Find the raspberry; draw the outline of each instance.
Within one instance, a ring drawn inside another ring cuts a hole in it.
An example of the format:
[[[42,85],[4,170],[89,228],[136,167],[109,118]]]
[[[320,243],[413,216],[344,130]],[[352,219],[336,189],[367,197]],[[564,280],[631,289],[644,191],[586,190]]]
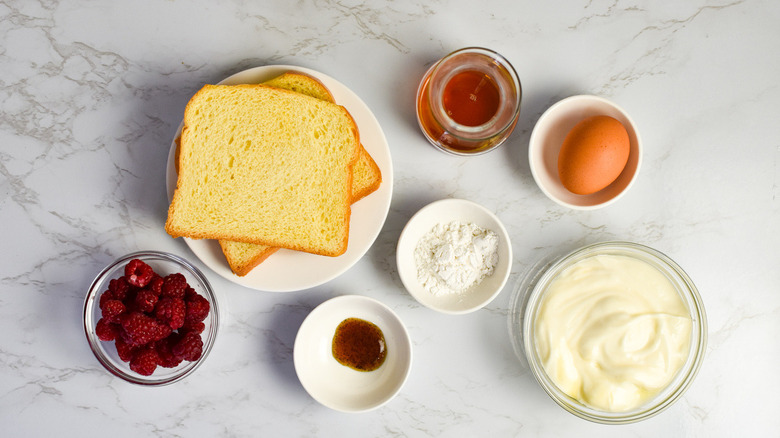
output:
[[[179,273],[174,273],[165,277],[163,282],[161,296],[182,299],[185,297],[185,292],[188,285],[185,277]]]
[[[175,356],[190,361],[197,361],[202,355],[203,342],[199,334],[188,332],[172,347],[172,351]]]
[[[146,376],[152,375],[158,365],[159,357],[157,351],[151,347],[145,347],[135,352],[130,361],[130,369],[140,374]]]
[[[118,354],[121,360],[125,362],[129,362],[135,352],[138,348],[131,345],[126,342],[121,336],[117,336],[115,342],[115,346]],[[120,330],[120,334],[122,333]]]
[[[188,285],[187,286],[185,290],[185,295],[183,299],[188,300],[192,299],[195,295],[199,295],[198,294],[195,290],[195,289]]]
[[[113,300],[117,299],[112,291],[108,290],[106,290],[100,295],[99,300],[99,308],[102,310],[107,300]]]
[[[120,316],[126,312],[126,306],[121,301],[114,299],[107,299],[101,307],[102,317],[108,321],[114,323],[119,322]]]
[[[122,276],[121,278],[115,279],[110,280],[108,290],[111,291],[115,299],[124,300],[125,297],[129,288],[129,285],[126,280],[126,277]]]
[[[132,286],[142,288],[150,282],[154,273],[153,269],[149,265],[138,259],[132,259],[125,267],[125,274],[127,283]]]
[[[205,324],[202,322],[190,322],[185,324],[178,330],[183,333],[192,332],[198,334],[202,334],[205,329]]]
[[[99,301],[102,317],[95,326],[95,334],[103,341],[114,341],[119,358],[130,363],[130,369],[141,375],[152,375],[158,366],[170,368],[178,366],[183,360],[192,361],[198,360],[203,355],[203,343],[201,335],[205,330],[205,320],[210,309],[209,302],[188,285],[185,275],[177,273],[162,278],[147,264],[137,258],[125,265],[125,275],[110,281],[108,288],[100,297]]]
[[[123,302],[126,307],[128,312],[132,310],[136,310],[136,297],[139,291],[137,288],[131,288],[127,293]]]
[[[123,336],[127,343],[134,346],[144,345],[150,342],[161,339],[169,335],[171,331],[170,327],[159,324],[155,319],[137,311],[123,314],[120,319]]]
[[[155,308],[155,315],[159,323],[167,325],[173,330],[180,328],[184,324],[186,307],[185,302],[181,299],[167,297],[163,297],[157,304]]]
[[[103,341],[110,341],[115,340],[118,334],[119,330],[119,326],[110,322],[105,318],[101,318],[96,325],[95,332],[98,338]]]
[[[155,295],[159,297],[162,291],[162,286],[164,281],[162,277],[155,273],[147,286],[147,288],[151,290]]]
[[[146,288],[139,291],[135,297],[134,301],[137,310],[147,313],[150,313],[154,311],[156,303],[158,302],[158,295],[151,290]]]
[[[173,354],[172,348],[179,340],[179,335],[175,333],[168,337],[154,343],[154,346],[159,358],[158,365],[167,368],[173,368],[179,365],[184,359]]]
[[[192,323],[199,322],[205,320],[209,313],[210,305],[207,299],[196,293],[195,294],[194,289],[192,294],[188,294],[188,298],[186,302],[186,313],[185,322]]]

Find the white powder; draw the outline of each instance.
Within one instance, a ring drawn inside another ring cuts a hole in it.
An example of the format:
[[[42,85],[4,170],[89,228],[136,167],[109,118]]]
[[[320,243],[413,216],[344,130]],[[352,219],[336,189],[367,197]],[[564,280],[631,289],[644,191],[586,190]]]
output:
[[[448,224],[438,224],[420,239],[415,249],[414,255],[417,268],[417,278],[426,290],[434,295],[459,294],[479,283],[486,277],[492,274],[498,259],[498,237],[496,233],[471,223],[452,222]]]

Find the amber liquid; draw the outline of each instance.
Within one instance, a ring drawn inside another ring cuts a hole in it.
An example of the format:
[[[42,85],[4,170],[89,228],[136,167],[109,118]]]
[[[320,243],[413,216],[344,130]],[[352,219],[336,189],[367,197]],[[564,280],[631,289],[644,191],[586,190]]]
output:
[[[333,338],[332,347],[332,354],[339,363],[359,371],[372,371],[377,369],[384,363],[387,353],[385,338],[380,328],[371,322],[358,318],[347,318],[338,325]]]
[[[501,98],[498,86],[493,78],[475,70],[466,70],[456,74],[445,84],[441,98],[441,104],[450,119],[461,126],[470,127],[479,127],[490,121],[497,113],[501,104]],[[493,136],[473,139],[465,138],[447,130],[441,121],[436,119],[430,104],[431,100],[431,76],[427,75],[423,80],[417,102],[418,120],[421,128],[430,141],[447,149],[459,152],[477,152],[488,148],[505,140],[516,123],[516,118],[509,128]]]
[[[487,123],[497,112],[500,100],[499,90],[493,79],[483,73],[469,70],[457,74],[450,79],[445,86],[442,98],[444,108],[449,117],[459,124],[474,127]]]

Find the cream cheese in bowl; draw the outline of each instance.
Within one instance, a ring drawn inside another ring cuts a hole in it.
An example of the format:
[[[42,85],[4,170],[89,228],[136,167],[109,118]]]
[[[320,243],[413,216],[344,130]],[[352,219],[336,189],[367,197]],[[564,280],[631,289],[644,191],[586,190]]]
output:
[[[661,412],[682,396],[695,377],[703,359],[706,340],[706,319],[701,299],[691,279],[674,261],[652,248],[628,242],[605,242],[584,247],[560,258],[538,264],[518,285],[510,314],[510,329],[518,355],[525,357],[534,376],[551,398],[569,412],[591,421],[610,424],[630,423],[648,418]]]

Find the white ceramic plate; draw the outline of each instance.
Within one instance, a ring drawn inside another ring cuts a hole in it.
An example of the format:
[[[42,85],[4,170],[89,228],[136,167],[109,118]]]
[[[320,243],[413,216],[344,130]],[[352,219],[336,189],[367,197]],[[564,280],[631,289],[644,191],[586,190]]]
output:
[[[412,347],[408,333],[402,322],[390,308],[371,298],[354,295],[332,298],[316,307],[306,318],[299,329],[294,344],[294,366],[299,379],[305,390],[318,402],[332,409],[344,412],[363,412],[378,408],[392,399],[402,388],[410,372],[412,360]],[[369,372],[357,371],[339,363],[332,355],[332,340],[338,325],[344,320],[351,317],[363,319],[377,325],[382,331],[386,341],[387,355],[385,361],[378,369]]]
[[[404,228],[400,236],[397,248],[397,264],[399,275],[406,289],[416,300],[425,306],[443,313],[454,314],[462,314],[476,311],[491,302],[503,289],[508,279],[512,265],[512,248],[509,236],[501,221],[491,212],[484,207],[471,201],[456,199],[444,199],[432,203],[424,207],[411,218]],[[454,221],[473,223],[482,228],[494,231],[498,236],[498,262],[494,269],[494,273],[475,286],[461,294],[453,294],[435,295],[427,291],[417,279],[417,268],[414,257],[414,251],[419,240],[437,224],[446,224]]]
[[[339,257],[321,256],[283,249],[276,252],[245,276],[240,277],[232,273],[216,240],[184,239],[195,255],[213,271],[232,282],[257,290],[277,292],[290,292],[318,286],[340,275],[354,265],[366,252],[374,242],[384,223],[388,212],[392,195],[393,179],[392,163],[388,143],[378,121],[364,102],[353,92],[335,79],[313,70],[290,65],[272,65],[249,69],[228,77],[219,84],[231,85],[263,82],[288,71],[295,71],[310,75],[323,83],[333,95],[337,103],[345,107],[353,117],[359,129],[361,143],[376,162],[382,173],[382,182],[379,189],[352,205],[348,250]],[[176,187],[175,152],[176,147],[175,140],[181,134],[181,125],[172,142],[167,165],[167,189],[169,202]]]
[[[613,203],[626,193],[638,175],[642,159],[642,144],[637,127],[626,111],[616,104],[602,97],[587,95],[578,95],[561,100],[546,110],[536,123],[529,140],[529,165],[533,176],[538,186],[546,196],[560,205],[579,210],[590,210],[604,207]],[[630,152],[628,161],[622,173],[613,183],[598,192],[587,195],[579,195],[569,192],[560,181],[558,174],[558,155],[563,142],[568,133],[577,123],[586,118],[594,115],[606,115],[614,118],[621,122],[628,132],[630,143]]]

